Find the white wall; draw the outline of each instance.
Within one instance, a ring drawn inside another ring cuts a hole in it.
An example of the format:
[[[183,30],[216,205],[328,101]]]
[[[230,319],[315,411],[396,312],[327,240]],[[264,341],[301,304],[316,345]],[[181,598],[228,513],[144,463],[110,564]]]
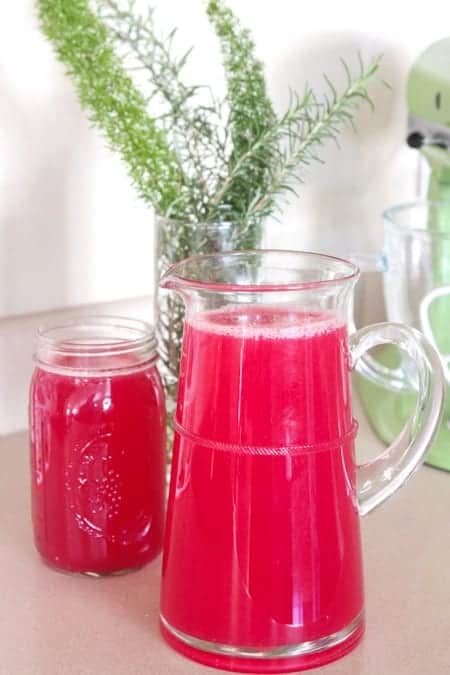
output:
[[[31,0],[21,0],[21,3],[0,3],[0,281],[0,316],[27,313],[93,301],[99,302],[151,292],[152,272],[152,223],[150,211],[136,200],[120,161],[107,151],[98,135],[92,131],[80,110],[71,86],[37,28]]]
[[[106,150],[98,134],[92,131],[79,109],[70,84],[38,30],[33,14],[33,0],[23,0],[19,3],[0,2],[0,434],[24,427],[32,332],[46,312],[93,303],[100,304],[147,296],[152,293],[152,226],[150,210],[136,200],[120,161]],[[309,169],[299,196],[286,210],[281,222],[271,225],[267,244],[343,252],[352,250],[377,251],[383,242],[379,212],[389,204],[414,197],[417,165],[417,155],[405,147],[405,77],[411,62],[425,46],[445,35],[444,4],[431,0],[417,11],[401,3],[348,1],[307,4],[288,0],[266,3],[256,0],[230,0],[230,5],[252,29],[261,59],[265,60],[270,89],[279,110],[283,110],[289,85],[301,91],[306,80],[320,87],[323,70],[338,82],[345,78],[338,57],[356,65],[357,50],[366,60],[383,51],[383,77],[391,84],[391,91],[378,81],[372,91],[376,106],[374,114],[366,107],[357,118],[358,133],[348,130],[342,135],[341,150],[328,146],[322,155],[327,164]],[[223,86],[217,43],[204,16],[202,0],[155,0],[163,25],[179,25],[181,45],[196,45],[191,67],[192,79]],[[152,304],[147,298],[141,302],[121,305],[129,314],[146,314]],[[371,278],[372,290],[380,287]]]

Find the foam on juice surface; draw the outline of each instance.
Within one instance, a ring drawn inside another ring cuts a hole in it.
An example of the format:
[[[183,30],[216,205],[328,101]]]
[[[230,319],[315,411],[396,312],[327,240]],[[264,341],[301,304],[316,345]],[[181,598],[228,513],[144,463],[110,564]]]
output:
[[[235,305],[220,309],[202,312],[189,316],[187,321],[196,330],[239,338],[259,338],[272,339],[295,338],[309,338],[313,336],[335,331],[344,325],[342,319],[332,312],[328,311],[314,311],[302,310],[294,307],[278,308],[273,306],[255,305]]]

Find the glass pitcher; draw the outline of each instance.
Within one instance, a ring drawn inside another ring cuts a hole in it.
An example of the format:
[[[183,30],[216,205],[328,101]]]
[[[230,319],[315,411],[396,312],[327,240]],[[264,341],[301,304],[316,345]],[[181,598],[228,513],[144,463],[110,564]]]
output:
[[[450,277],[450,202],[419,201],[395,206],[383,212],[384,232],[383,254],[376,260],[368,258],[367,268],[377,268],[383,272],[384,299],[388,319],[408,324],[420,330],[437,350],[440,356],[447,382],[447,390],[445,408],[439,432],[426,457],[426,462],[442,469],[450,470]],[[410,359],[390,345],[379,349],[376,358],[364,357],[358,364],[358,387],[361,398],[372,426],[383,441],[390,442],[398,435],[412,411],[415,404],[417,386]],[[355,260],[360,261],[361,257],[357,255]]]
[[[194,257],[173,266],[161,280],[164,287],[176,290],[187,305],[175,426],[174,456],[169,496],[161,596],[161,625],[164,638],[182,654],[208,665],[242,672],[281,673],[320,665],[344,655],[359,642],[364,629],[363,586],[359,517],[369,512],[399,488],[418,466],[437,429],[442,407],[444,383],[439,357],[421,333],[399,324],[381,324],[365,328],[348,338],[346,326],[359,270],[350,262],[318,254],[269,250]],[[419,395],[415,412],[399,439],[379,457],[359,467],[354,460],[354,443],[357,427],[351,408],[350,372],[355,362],[371,347],[390,342],[405,350],[416,363]]]

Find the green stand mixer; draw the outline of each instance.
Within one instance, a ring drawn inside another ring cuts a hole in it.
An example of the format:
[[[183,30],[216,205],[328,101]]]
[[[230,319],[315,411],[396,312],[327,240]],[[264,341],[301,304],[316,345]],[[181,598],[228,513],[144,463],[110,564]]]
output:
[[[435,346],[440,354],[448,384],[448,390],[445,409],[439,433],[427,456],[426,463],[450,471],[450,37],[431,45],[412,66],[407,83],[407,96],[409,113],[407,144],[418,150],[429,168],[429,180],[426,200],[392,207],[383,214],[385,237],[383,256],[384,268],[383,276],[385,301],[388,319],[407,323],[421,330]],[[379,437],[388,444],[399,435],[411,414],[416,398],[415,374],[411,364],[402,353],[390,347],[385,347],[361,362],[356,378],[358,391],[370,423]]]

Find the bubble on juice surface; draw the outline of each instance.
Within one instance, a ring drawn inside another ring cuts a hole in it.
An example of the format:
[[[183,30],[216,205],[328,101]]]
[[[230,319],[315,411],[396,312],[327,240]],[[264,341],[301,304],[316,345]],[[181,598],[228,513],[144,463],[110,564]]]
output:
[[[312,336],[334,331],[344,326],[342,319],[334,312],[327,310],[313,310],[303,309],[293,305],[278,307],[271,305],[232,305],[221,309],[199,312],[188,317],[188,323],[197,330],[236,337],[276,339],[297,338],[311,338]]]
[[[150,514],[142,511],[131,515],[125,528],[122,517],[121,508],[123,501],[124,482],[120,474],[114,467],[114,457],[111,448],[111,432],[98,434],[86,443],[67,466],[66,473],[65,488],[69,495],[69,507],[79,528],[94,538],[100,538],[110,543],[131,544],[139,540],[148,529],[151,522]]]

